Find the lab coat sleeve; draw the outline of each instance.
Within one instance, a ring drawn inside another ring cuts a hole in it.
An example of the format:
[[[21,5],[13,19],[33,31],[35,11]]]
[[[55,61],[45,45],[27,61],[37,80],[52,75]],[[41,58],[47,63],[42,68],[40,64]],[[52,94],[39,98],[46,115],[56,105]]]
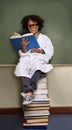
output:
[[[28,55],[29,55],[29,51],[25,53],[22,52],[22,50],[19,50],[18,53],[20,57],[24,57]]]
[[[44,51],[49,61],[51,59],[54,53],[54,48],[51,41],[47,36],[44,41],[44,45],[46,45],[42,47],[44,48],[42,48]]]

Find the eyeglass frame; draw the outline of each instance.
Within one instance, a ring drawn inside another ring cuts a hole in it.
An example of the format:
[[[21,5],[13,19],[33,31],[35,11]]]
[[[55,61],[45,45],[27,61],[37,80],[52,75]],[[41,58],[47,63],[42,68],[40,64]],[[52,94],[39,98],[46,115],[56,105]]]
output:
[[[29,27],[27,28],[37,27],[39,25],[37,24],[32,24],[27,26]]]

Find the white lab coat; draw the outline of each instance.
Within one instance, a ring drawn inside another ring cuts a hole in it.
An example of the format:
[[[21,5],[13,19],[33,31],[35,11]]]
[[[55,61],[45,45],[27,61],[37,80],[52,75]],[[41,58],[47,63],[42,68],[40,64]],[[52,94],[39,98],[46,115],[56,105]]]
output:
[[[37,40],[39,44],[40,48],[44,50],[45,54],[37,53],[31,53],[30,50],[28,52],[24,53],[20,50],[19,49],[19,54],[20,58],[18,64],[16,66],[14,73],[16,76],[21,77],[21,76],[31,78],[36,70],[40,70],[45,73],[46,73],[52,70],[53,68],[53,67],[50,63],[49,65],[49,61],[52,57],[54,53],[54,49],[51,41],[48,36],[44,35],[45,34],[40,33],[38,38]]]

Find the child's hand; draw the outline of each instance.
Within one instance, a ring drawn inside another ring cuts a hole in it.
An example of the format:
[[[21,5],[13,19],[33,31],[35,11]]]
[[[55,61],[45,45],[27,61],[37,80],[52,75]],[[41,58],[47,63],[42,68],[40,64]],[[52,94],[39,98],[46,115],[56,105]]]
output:
[[[34,48],[30,50],[32,51],[30,52],[41,53],[44,51],[42,49]]]
[[[20,43],[23,48],[27,48],[26,47],[29,42],[27,39],[22,39],[20,42]]]
[[[22,39],[20,42],[20,43],[22,47],[22,50],[25,54],[27,51],[26,47],[29,42],[27,39]]]

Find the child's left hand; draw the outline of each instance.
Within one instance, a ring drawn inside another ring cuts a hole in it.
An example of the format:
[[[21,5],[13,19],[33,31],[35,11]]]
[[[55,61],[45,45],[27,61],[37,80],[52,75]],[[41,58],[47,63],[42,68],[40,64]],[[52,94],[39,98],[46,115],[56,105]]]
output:
[[[44,51],[42,49],[34,48],[30,50],[32,51],[30,52],[41,53]]]

